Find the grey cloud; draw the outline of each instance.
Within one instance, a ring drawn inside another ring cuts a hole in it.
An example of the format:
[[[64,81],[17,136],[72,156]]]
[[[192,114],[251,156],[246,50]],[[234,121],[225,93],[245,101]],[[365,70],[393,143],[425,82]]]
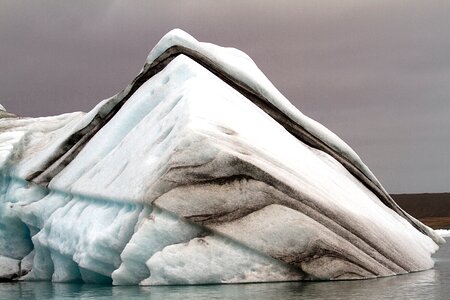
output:
[[[334,1],[136,1],[1,1],[0,14],[0,101],[9,111],[26,116],[38,116],[90,109],[99,101],[121,91],[137,73],[154,44],[169,30],[176,27],[184,29],[200,40],[238,48],[250,55],[271,80],[300,110],[329,127],[353,146],[390,192],[428,192],[449,191],[450,175],[450,161],[447,153],[450,148],[450,42],[448,38],[450,4],[446,1],[362,1],[356,0]]]

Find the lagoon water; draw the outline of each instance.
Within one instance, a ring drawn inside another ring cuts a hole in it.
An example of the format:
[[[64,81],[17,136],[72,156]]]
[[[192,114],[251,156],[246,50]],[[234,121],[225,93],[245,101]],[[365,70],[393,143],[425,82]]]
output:
[[[185,300],[214,299],[362,299],[366,300],[383,299],[434,299],[445,300],[450,299],[450,239],[447,237],[447,243],[434,255],[435,261],[435,268],[431,270],[404,275],[370,280],[323,282],[305,282],[221,285],[183,286],[142,287],[130,286],[106,286],[82,284],[59,284],[44,282],[32,282],[0,283],[0,299],[112,299],[181,299]]]

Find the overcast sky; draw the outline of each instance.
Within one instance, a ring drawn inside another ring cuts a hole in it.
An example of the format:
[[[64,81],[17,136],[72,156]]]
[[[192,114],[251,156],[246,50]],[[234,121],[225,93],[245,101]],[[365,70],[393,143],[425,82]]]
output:
[[[371,1],[367,0],[341,1],[148,1],[8,1],[0,0],[0,101],[9,111],[22,116],[44,116],[74,111],[88,111],[98,102],[119,92],[137,75],[149,51],[166,32],[178,26],[200,40],[241,49],[251,57],[285,96],[303,112],[331,129],[352,146],[390,192],[450,192],[450,1]]]

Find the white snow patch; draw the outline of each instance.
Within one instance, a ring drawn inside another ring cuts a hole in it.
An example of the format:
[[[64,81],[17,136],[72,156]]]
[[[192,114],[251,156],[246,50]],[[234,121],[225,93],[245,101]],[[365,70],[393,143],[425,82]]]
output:
[[[436,233],[442,237],[450,237],[450,229],[438,229],[433,231],[437,232]]]

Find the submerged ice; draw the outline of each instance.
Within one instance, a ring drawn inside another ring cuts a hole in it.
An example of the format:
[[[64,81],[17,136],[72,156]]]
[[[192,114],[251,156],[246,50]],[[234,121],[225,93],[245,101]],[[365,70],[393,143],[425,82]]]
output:
[[[142,71],[132,83],[117,95],[101,102],[89,113],[75,113],[43,118],[20,118],[0,109],[0,279],[49,280],[56,282],[81,282],[154,285],[373,278],[427,269],[433,266],[431,255],[443,239],[399,208],[353,150],[329,130],[296,110],[276,89],[245,54],[237,50],[198,42],[179,29],[166,35],[151,52]]]

